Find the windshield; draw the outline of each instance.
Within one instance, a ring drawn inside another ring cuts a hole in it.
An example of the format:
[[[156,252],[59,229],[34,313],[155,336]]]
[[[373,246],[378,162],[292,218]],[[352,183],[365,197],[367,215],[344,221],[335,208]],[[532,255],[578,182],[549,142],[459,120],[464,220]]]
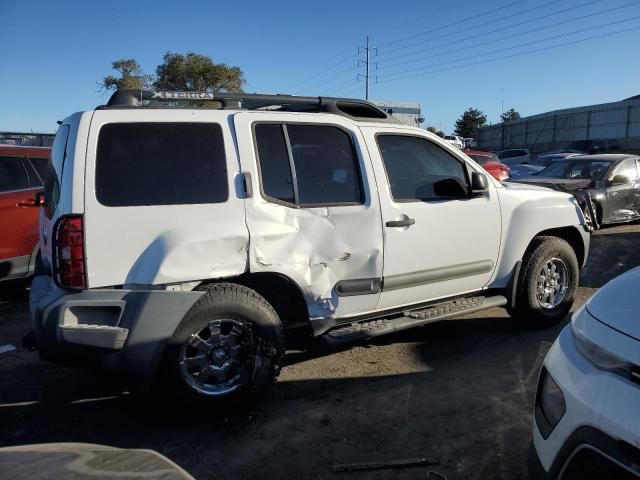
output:
[[[551,178],[574,179],[603,180],[611,164],[611,161],[592,160],[577,160],[573,161],[557,161],[535,175],[540,177]]]

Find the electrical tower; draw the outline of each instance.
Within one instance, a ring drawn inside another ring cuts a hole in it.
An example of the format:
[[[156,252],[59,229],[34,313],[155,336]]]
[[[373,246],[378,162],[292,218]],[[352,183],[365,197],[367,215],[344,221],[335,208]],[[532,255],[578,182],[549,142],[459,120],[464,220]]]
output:
[[[362,76],[365,80],[365,99],[368,100],[369,98],[369,91],[370,69],[370,53],[375,50],[377,56],[377,48],[370,47],[369,42],[369,36],[367,36],[365,46],[358,46],[358,54],[363,53],[365,54],[365,60],[359,59],[358,62],[358,69],[360,64],[364,64],[365,68],[365,74],[358,73],[358,79]]]

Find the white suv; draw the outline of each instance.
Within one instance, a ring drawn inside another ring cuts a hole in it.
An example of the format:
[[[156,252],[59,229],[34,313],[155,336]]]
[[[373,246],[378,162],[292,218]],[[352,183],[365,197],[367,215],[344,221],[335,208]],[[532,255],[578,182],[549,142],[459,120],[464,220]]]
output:
[[[640,418],[638,411],[640,404],[640,324],[638,320],[640,268],[636,268],[608,282],[580,309],[574,314],[571,324],[564,328],[549,351],[540,374],[535,404],[532,445],[529,460],[530,478],[535,479],[577,478],[584,479],[640,479]]]
[[[41,264],[31,290],[31,314],[42,354],[51,359],[80,352],[80,364],[94,358],[146,382],[160,378],[188,396],[209,398],[259,394],[278,375],[285,348],[285,336],[297,332],[335,344],[360,340],[491,307],[505,306],[519,318],[551,323],[563,318],[571,306],[581,267],[586,262],[590,236],[580,209],[572,195],[532,186],[499,184],[456,148],[422,129],[400,125],[371,103],[357,100],[269,95],[119,91],[103,106],[65,118],[57,133],[45,185],[46,204],[41,213]],[[194,103],[216,102],[221,108],[197,108]]]

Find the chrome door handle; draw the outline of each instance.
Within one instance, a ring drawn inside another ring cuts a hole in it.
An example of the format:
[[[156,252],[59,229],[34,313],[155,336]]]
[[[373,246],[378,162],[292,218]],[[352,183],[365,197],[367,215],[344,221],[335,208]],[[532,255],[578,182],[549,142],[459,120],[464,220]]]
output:
[[[409,218],[408,219],[400,220],[388,221],[384,224],[388,227],[407,227],[415,224],[415,219]]]

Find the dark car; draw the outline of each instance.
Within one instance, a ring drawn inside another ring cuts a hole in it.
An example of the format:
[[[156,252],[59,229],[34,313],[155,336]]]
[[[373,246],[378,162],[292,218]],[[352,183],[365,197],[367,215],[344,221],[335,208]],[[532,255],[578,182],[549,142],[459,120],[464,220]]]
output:
[[[516,179],[515,182],[539,185],[574,194],[584,211],[587,218],[591,220],[595,228],[601,225],[627,222],[640,219],[640,156],[625,154],[604,154],[600,155],[583,155],[556,161],[543,170],[529,177]]]

